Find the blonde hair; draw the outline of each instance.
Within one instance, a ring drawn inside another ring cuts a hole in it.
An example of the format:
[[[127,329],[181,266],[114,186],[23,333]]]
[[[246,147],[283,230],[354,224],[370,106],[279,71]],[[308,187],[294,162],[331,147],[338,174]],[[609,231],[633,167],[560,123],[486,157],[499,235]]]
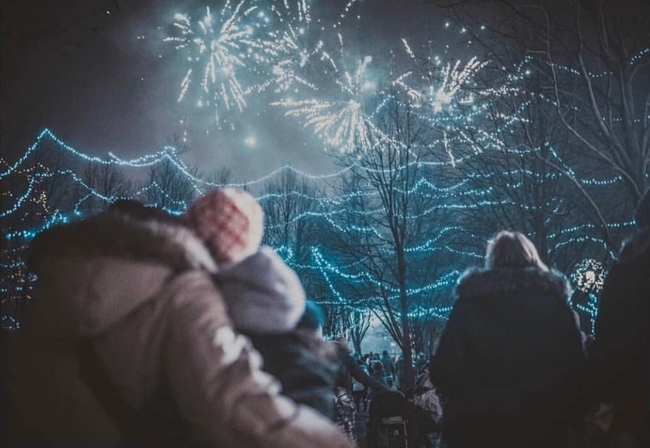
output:
[[[497,233],[493,239],[489,241],[486,253],[485,268],[517,268],[534,267],[546,271],[550,270],[541,260],[537,250],[534,245],[526,236],[519,232],[503,230]]]

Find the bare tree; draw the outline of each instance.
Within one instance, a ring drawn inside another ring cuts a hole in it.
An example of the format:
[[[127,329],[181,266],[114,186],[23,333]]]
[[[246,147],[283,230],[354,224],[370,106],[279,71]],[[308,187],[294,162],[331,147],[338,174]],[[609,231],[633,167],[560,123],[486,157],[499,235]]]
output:
[[[277,249],[290,266],[296,270],[304,286],[308,298],[321,304],[328,319],[323,333],[331,335],[340,335],[349,319],[349,310],[331,301],[325,279],[315,267],[312,258],[315,249],[322,244],[323,225],[320,221],[327,208],[327,199],[315,183],[300,177],[295,171],[288,169],[282,172],[278,178],[265,184],[260,201],[265,213],[265,224],[264,243]]]
[[[86,195],[81,199],[82,203],[77,209],[87,215],[92,215],[105,209],[107,204],[118,198],[124,198],[129,197],[134,193],[132,184],[115,165],[107,164],[98,164],[94,163],[87,166],[82,173],[83,180],[88,188]]]
[[[625,195],[623,183],[599,185],[589,181],[590,177],[604,177],[609,173],[595,161],[576,158],[575,142],[549,103],[533,95],[528,96],[520,92],[516,97],[508,95],[491,100],[488,118],[474,121],[481,132],[474,135],[465,128],[461,119],[459,129],[445,131],[459,143],[465,142],[471,149],[456,148],[464,156],[463,160],[450,169],[465,179],[466,189],[458,195],[458,203],[466,205],[461,214],[464,229],[479,237],[477,252],[496,231],[503,229],[516,229],[529,235],[546,261],[563,269],[569,269],[579,260],[589,257],[604,258],[616,244],[615,239],[610,238],[612,227],[615,235],[620,236],[619,224]],[[496,75],[488,74],[483,81],[494,83]],[[607,208],[605,198],[613,200]],[[587,199],[598,198],[593,204]],[[569,234],[567,229],[576,229]],[[489,133],[489,140],[483,137]],[[576,238],[578,232],[582,239]]]
[[[398,100],[396,94],[376,117],[377,135],[374,143],[341,160],[350,168],[343,180],[342,196],[346,212],[340,227],[349,229],[336,235],[337,248],[348,264],[348,287],[351,291],[350,297],[356,297],[356,303],[368,305],[404,353],[407,387],[413,383],[412,358],[414,331],[413,321],[418,312],[431,296],[429,286],[434,283],[440,267],[433,251],[422,250],[417,247],[425,242],[439,226],[435,218],[440,205],[435,195],[420,192],[422,181],[434,174],[425,162],[429,152],[424,144],[429,129],[421,123],[406,102]]]
[[[225,167],[221,167],[212,171],[207,177],[206,175],[206,181],[211,184],[222,187],[230,184],[232,177],[232,172],[230,168]]]
[[[623,197],[607,194],[604,198],[581,185],[577,164],[566,165],[537,154],[570,181],[571,188],[583,196],[580,202],[584,212],[589,214],[610,247],[618,247],[620,236],[610,234],[609,222],[605,212],[611,203],[622,204],[628,209],[621,214],[629,216],[629,211],[649,185],[650,157],[650,57],[648,50],[650,43],[650,4],[642,0],[607,1],[519,2],[510,0],[488,1],[436,1],[436,5],[446,7],[453,18],[464,25],[472,40],[481,43],[488,56],[503,70],[517,76],[535,76],[536,83],[521,83],[522,91],[552,104],[554,113],[567,135],[571,154],[567,154],[568,160],[578,160],[590,170],[600,165],[600,173],[609,171],[609,177],[619,176],[627,191]],[[537,141],[530,145],[536,149],[540,148]]]
[[[192,177],[198,177],[198,167],[194,167],[188,170],[188,174],[179,169],[179,165],[173,162],[169,159],[164,159],[150,169],[148,183],[141,188],[144,199],[148,204],[173,212],[182,212],[198,193],[198,187],[192,182]]]
[[[372,314],[370,310],[358,309],[346,314],[347,320],[346,328],[349,328],[349,339],[352,343],[354,348],[357,353],[362,353],[361,344],[370,327]]]
[[[309,243],[315,241],[310,236],[314,229],[314,215],[322,209],[320,194],[315,185],[299,178],[297,173],[292,170],[283,170],[278,179],[270,181],[265,185],[261,202],[265,213],[265,233],[264,240],[267,244],[279,248],[285,248],[293,252],[293,256],[297,262],[302,263],[308,261],[310,254]]]
[[[29,271],[25,262],[25,252],[33,237],[44,228],[75,218],[74,210],[86,191],[77,175],[80,168],[79,161],[61,148],[56,142],[44,139],[15,166],[4,160],[0,170],[0,218],[2,225],[2,230],[9,240],[9,246],[3,255],[0,282],[3,290],[2,310],[3,320],[20,320],[26,303],[31,299],[31,292],[35,278]]]

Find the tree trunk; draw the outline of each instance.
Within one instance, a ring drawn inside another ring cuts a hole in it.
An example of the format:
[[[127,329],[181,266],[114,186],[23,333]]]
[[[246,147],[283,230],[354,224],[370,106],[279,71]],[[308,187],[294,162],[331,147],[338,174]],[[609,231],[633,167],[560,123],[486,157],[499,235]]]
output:
[[[398,246],[397,254],[398,260],[398,268],[400,295],[400,304],[402,332],[402,348],[404,356],[404,385],[403,389],[407,390],[413,387],[414,383],[414,379],[411,344],[411,336],[408,312],[408,303],[409,299],[406,289],[406,264],[401,246]]]

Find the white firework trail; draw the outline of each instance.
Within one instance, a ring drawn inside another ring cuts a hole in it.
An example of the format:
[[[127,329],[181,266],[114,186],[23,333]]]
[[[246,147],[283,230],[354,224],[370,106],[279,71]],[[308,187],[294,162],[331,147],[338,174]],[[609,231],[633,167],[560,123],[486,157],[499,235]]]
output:
[[[349,0],[344,8],[344,11],[340,14],[338,22],[334,23],[332,28],[336,29],[341,27],[343,21],[350,12],[350,11],[354,4],[355,4],[359,1],[357,0]]]
[[[449,156],[451,165],[455,168],[456,166],[456,161],[453,153],[449,144],[446,131],[443,131],[443,142],[445,150],[448,155]]]
[[[296,0],[292,1],[286,0],[282,0],[282,2],[272,2],[271,9],[277,12],[282,16],[290,17],[298,22],[308,24],[311,22],[311,17],[309,5],[306,0]]]
[[[311,50],[301,46],[301,41],[295,29],[289,25],[286,29],[280,32],[269,32],[269,43],[266,50],[269,55],[270,75],[265,81],[248,90],[260,92],[274,85],[274,93],[282,93],[301,85],[312,90],[318,90],[317,86],[309,81],[301,74],[315,57],[322,51],[323,41],[318,41]]]

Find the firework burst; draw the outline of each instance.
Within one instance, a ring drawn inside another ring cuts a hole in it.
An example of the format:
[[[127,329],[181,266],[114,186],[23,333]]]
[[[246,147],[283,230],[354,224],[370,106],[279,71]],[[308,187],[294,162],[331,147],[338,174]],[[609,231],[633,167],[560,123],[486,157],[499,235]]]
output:
[[[308,68],[310,61],[322,51],[323,41],[318,41],[312,49],[307,49],[302,45],[298,32],[290,24],[284,31],[269,33],[269,43],[266,48],[269,56],[269,66],[270,77],[249,90],[260,92],[272,87],[275,93],[283,93],[302,85],[313,91],[318,90],[317,86],[305,78],[302,74]]]
[[[458,59],[453,66],[449,63],[443,64],[439,57],[433,58],[426,58],[425,62],[414,85],[408,82],[414,75],[413,71],[405,72],[393,82],[405,90],[413,106],[419,108],[428,106],[434,114],[441,113],[445,105],[451,104],[454,100],[461,104],[469,104],[473,102],[473,95],[469,89],[464,89],[473,76],[489,63],[486,61],[480,62],[477,57],[472,57],[463,67]],[[417,58],[409,46],[407,41],[402,39],[407,53],[414,63],[417,63]],[[458,97],[460,91],[463,95]]]
[[[369,79],[366,70],[372,58],[368,56],[359,62],[357,70],[352,74],[343,71],[341,78],[335,81],[340,93],[343,98],[339,100],[325,100],[309,99],[297,101],[291,100],[285,100],[272,103],[289,109],[284,115],[298,118],[303,121],[305,127],[313,126],[314,130],[326,143],[342,152],[364,151],[370,148],[372,142],[382,134],[364,112],[363,105],[369,97],[374,97],[376,93],[376,84]]]
[[[218,15],[213,14],[208,6],[205,17],[201,20],[193,22],[189,16],[182,14],[175,14],[174,26],[180,31],[180,36],[166,38],[165,41],[174,42],[177,50],[185,50],[188,54],[188,60],[191,66],[187,71],[181,83],[181,90],[178,100],[180,102],[187,98],[189,89],[196,83],[200,86],[197,104],[201,107],[210,107],[214,109],[216,123],[221,124],[223,112],[235,109],[242,111],[246,106],[245,94],[238,75],[247,68],[248,61],[255,52],[265,50],[264,43],[253,38],[255,28],[254,24],[244,22],[253,16],[256,6],[246,6],[244,0],[235,5],[228,0]]]

